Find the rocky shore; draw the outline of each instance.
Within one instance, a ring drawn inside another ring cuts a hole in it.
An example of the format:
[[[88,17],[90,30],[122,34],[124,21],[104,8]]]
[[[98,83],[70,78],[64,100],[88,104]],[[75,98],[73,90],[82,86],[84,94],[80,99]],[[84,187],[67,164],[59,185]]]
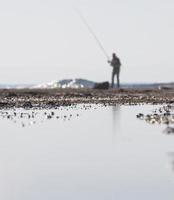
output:
[[[19,108],[24,108],[28,109],[35,108],[46,108],[46,109],[59,107],[60,106],[67,106],[77,104],[95,104],[114,105],[118,104],[123,105],[127,105],[150,104],[174,104],[174,89],[167,88],[165,89],[112,89],[106,90],[84,89],[0,89],[0,109]]]
[[[161,124],[166,125],[166,127],[164,131],[164,133],[169,134],[174,134],[174,126],[173,128],[174,122],[174,104],[168,104],[170,105],[160,106],[160,108],[153,110],[154,111],[150,113],[145,115],[146,114],[141,113],[137,114],[137,118],[141,120],[143,120],[150,124]]]

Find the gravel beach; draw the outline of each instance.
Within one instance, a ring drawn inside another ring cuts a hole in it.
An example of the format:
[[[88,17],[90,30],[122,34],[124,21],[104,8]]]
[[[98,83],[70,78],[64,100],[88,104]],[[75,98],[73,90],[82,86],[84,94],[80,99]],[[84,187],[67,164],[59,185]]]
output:
[[[55,108],[61,106],[65,106],[75,104],[95,104],[114,105],[118,104],[123,105],[151,104],[170,104],[174,103],[174,88],[166,88],[162,89],[113,89],[105,90],[83,89],[0,89],[0,109],[17,108],[41,108],[39,109],[45,108],[49,109],[50,108]]]

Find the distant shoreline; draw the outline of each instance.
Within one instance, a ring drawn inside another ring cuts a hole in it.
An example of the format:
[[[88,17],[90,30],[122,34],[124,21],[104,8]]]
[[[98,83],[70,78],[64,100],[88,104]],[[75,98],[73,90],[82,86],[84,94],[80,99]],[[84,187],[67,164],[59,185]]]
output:
[[[61,89],[70,88],[87,88],[85,89],[93,88],[96,83],[101,83],[85,79],[77,78],[74,79],[66,79],[55,81],[57,80],[46,83],[36,84],[0,84],[0,89],[25,89],[29,88],[34,89],[58,89],[63,88]],[[155,83],[155,82],[153,83],[121,83],[121,88],[126,89],[149,89],[149,88],[153,89],[164,88],[162,87],[174,88],[174,82],[159,82]]]
[[[117,104],[122,105],[126,105],[149,104],[174,104],[174,89],[169,88],[155,89],[122,89],[97,90],[93,89],[72,89],[68,88],[66,89],[0,89],[0,109],[11,109],[16,108],[35,109],[47,109],[56,108],[62,106],[67,106],[77,104],[94,104],[115,105]]]

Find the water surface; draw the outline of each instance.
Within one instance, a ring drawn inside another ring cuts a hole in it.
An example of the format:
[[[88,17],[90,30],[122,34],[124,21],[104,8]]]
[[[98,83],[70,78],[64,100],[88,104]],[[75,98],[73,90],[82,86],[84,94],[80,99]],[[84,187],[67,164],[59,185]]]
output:
[[[163,134],[164,125],[150,125],[142,121],[136,119],[136,114],[140,112],[146,112],[151,111],[155,108],[151,106],[115,106],[111,107],[95,106],[85,109],[80,105],[73,108],[62,108],[58,110],[54,110],[54,115],[51,119],[47,119],[45,112],[52,112],[50,111],[37,111],[37,117],[33,119],[22,119],[18,118],[12,120],[0,118],[0,125],[1,129],[0,136],[0,199],[7,200],[55,200],[59,199],[64,200],[116,200],[136,200],[134,199],[149,200],[173,200],[174,196],[174,136]],[[17,114],[24,111],[16,110]],[[33,111],[25,111],[30,113]]]

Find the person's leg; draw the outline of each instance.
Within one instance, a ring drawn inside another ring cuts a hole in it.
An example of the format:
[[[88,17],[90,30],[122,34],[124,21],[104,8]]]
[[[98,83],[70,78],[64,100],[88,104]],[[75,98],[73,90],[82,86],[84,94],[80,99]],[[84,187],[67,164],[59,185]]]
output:
[[[119,74],[119,73],[117,73],[117,86],[119,89],[120,85]]]
[[[114,86],[114,77],[115,75],[112,71],[112,77],[111,84],[111,88],[115,87]]]

